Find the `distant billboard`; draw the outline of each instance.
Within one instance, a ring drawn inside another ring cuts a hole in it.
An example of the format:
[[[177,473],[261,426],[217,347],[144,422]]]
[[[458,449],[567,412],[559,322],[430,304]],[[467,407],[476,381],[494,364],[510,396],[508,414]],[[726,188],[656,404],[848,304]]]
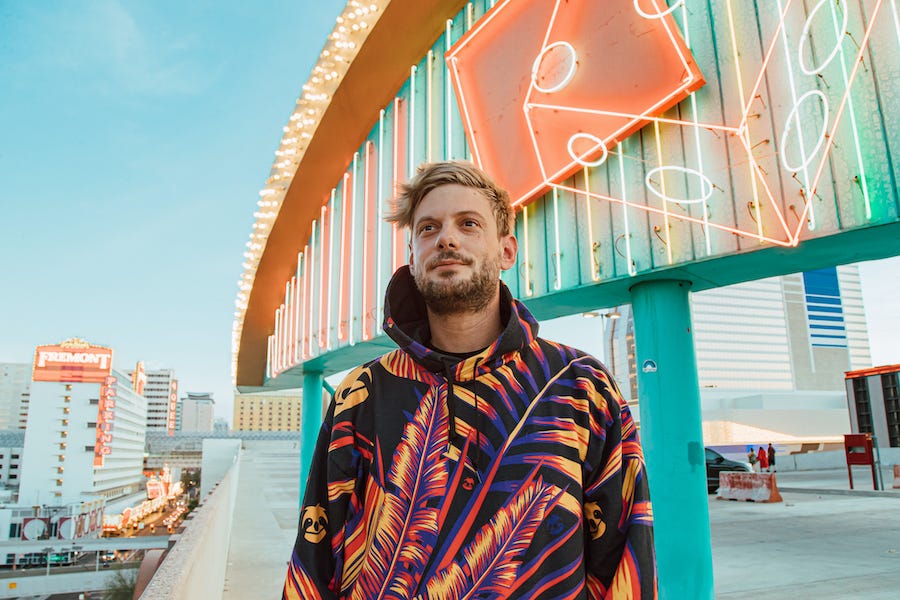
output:
[[[112,348],[94,346],[82,340],[72,339],[56,345],[37,346],[33,366],[33,381],[77,383],[103,383],[111,373],[112,359]]]
[[[132,386],[134,391],[139,395],[143,395],[145,386],[147,381],[147,378],[143,361],[138,361],[132,376]]]

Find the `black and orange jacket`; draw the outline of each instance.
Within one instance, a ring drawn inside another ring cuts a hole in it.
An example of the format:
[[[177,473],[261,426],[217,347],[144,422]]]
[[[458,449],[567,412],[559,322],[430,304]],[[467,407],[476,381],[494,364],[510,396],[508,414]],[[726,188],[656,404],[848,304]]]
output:
[[[596,359],[577,350],[537,337],[537,323],[501,282],[503,331],[492,346],[463,360],[431,350],[425,308],[406,266],[395,274],[386,293],[385,330],[400,348],[352,371],[336,389],[317,442],[284,593],[284,599],[392,599],[525,598],[546,600],[593,598],[655,598],[656,590],[652,521],[645,467],[635,424],[610,375]]]

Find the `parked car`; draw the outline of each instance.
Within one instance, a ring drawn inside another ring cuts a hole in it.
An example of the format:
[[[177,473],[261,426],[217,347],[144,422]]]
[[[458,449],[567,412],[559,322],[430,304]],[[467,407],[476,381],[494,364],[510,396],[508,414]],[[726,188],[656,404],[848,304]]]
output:
[[[708,488],[708,493],[714,493],[719,486],[719,477],[721,472],[726,471],[736,471],[749,472],[750,469],[746,463],[731,460],[724,457],[714,450],[706,447],[705,452],[706,471]]]

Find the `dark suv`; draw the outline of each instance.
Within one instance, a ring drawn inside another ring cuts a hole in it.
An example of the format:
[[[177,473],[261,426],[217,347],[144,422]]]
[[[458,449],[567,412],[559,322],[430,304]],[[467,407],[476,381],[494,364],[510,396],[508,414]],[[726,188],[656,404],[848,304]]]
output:
[[[709,448],[705,448],[705,455],[706,469],[708,489],[708,493],[714,493],[719,486],[719,477],[721,472],[726,471],[737,471],[748,472],[749,468],[743,463],[727,459],[717,452]]]

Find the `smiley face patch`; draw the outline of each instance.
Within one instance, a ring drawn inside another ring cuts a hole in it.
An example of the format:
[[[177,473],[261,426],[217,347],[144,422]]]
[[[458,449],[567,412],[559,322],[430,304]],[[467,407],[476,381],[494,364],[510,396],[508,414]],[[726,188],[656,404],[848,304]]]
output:
[[[317,504],[314,506],[308,506],[303,509],[301,521],[305,539],[311,543],[319,543],[325,538],[328,521],[326,513],[324,508]]]

